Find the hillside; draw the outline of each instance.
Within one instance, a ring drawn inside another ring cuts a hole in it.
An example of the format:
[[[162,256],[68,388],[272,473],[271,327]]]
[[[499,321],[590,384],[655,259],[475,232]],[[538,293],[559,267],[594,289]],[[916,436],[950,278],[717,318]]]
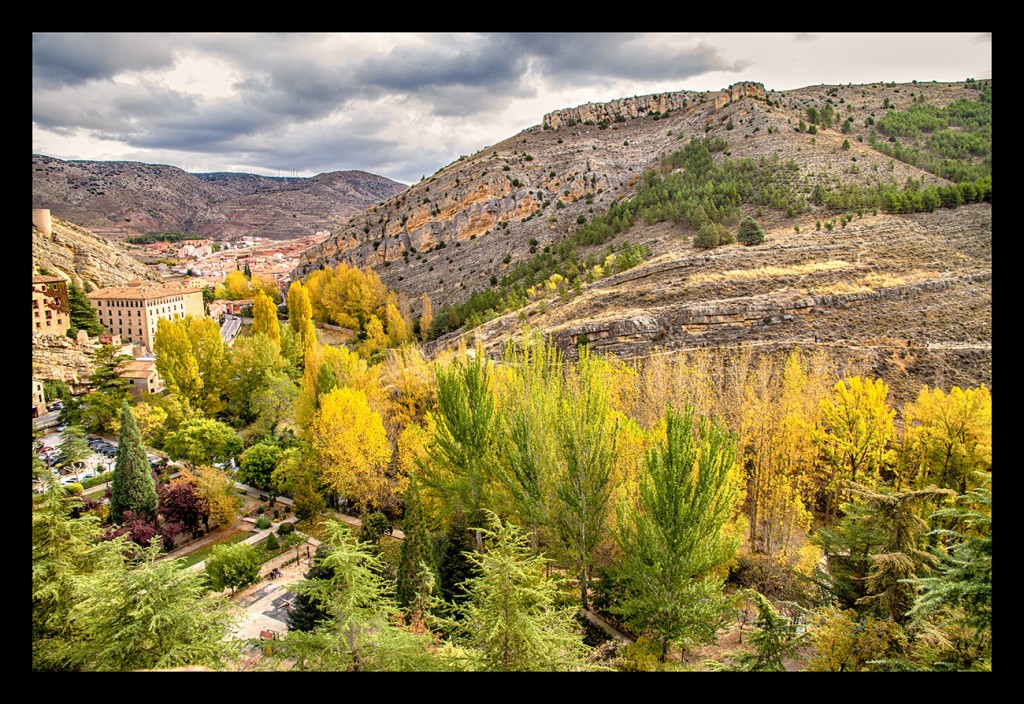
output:
[[[85,228],[56,216],[50,215],[50,233],[46,234],[33,224],[32,231],[32,269],[34,274],[41,268],[63,278],[70,280],[87,292],[98,288],[123,285],[135,279],[160,280],[153,270],[147,267],[122,249],[122,245],[110,241]]]
[[[278,178],[226,173],[193,174],[171,166],[121,161],[68,161],[33,154],[33,208],[49,208],[54,215],[78,223],[103,236],[112,238],[149,233],[181,232],[219,239],[231,239],[246,235],[280,239],[293,239],[336,228],[366,207],[403,191],[405,185],[361,171],[334,172],[309,178]]]
[[[883,152],[899,145],[911,149],[925,140],[878,132],[879,120],[918,105],[944,107],[959,100],[978,101],[980,92],[967,83],[806,87],[795,91],[766,91],[758,84],[739,84],[719,93],[686,92],[632,98],[552,112],[538,125],[453,163],[357,218],[305,253],[293,277],[340,261],[374,268],[387,286],[403,291],[418,316],[420,295],[429,294],[435,312],[466,302],[474,291],[506,291],[530,285],[521,272],[545,252],[556,253],[580,227],[637,195],[644,172],[693,139],[725,140],[712,155],[718,165],[749,163],[762,205],[741,201],[742,214],[755,216],[768,234],[765,244],[749,248],[735,243],[707,251],[692,246],[696,228],[685,219],[651,222],[638,217],[632,226],[598,246],[580,247],[579,259],[588,253],[602,259],[609,246],[647,245],[651,257],[637,268],[581,286],[573,295],[536,300],[474,331],[475,336],[497,344],[526,319],[553,335],[569,354],[582,333],[596,349],[622,356],[638,356],[652,350],[742,344],[834,343],[844,348],[890,338],[896,347],[912,344],[916,358],[932,355],[929,341],[962,350],[952,362],[961,383],[990,383],[991,301],[991,204],[915,213],[890,213],[881,207],[838,207],[827,198],[855,187],[865,191],[947,184],[952,182]],[[801,128],[810,108],[822,109],[835,111],[831,127]],[[921,372],[934,384],[937,364],[918,360]],[[723,224],[735,232],[739,217],[730,216]],[[981,157],[965,158],[981,168]]]

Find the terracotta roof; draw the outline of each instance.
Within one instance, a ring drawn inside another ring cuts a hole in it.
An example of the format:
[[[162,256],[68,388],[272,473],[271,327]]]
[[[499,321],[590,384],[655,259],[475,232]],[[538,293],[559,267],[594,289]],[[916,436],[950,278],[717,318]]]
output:
[[[97,289],[86,295],[91,299],[118,299],[147,300],[172,295],[201,293],[199,290],[177,284],[156,284],[138,280],[130,282],[126,286]]]
[[[65,282],[64,278],[52,276],[32,276],[32,283],[46,283]]]
[[[121,376],[127,378],[145,378],[152,374],[155,369],[155,361],[136,360],[125,365],[124,369]]]

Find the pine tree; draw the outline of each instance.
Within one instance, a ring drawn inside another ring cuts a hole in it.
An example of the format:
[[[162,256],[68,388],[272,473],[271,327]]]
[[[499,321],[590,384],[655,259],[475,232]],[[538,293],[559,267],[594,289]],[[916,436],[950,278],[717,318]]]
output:
[[[726,427],[702,415],[698,421],[694,408],[688,405],[682,413],[670,407],[666,419],[666,439],[647,454],[647,474],[641,485],[637,508],[619,503],[620,546],[625,557],[620,570],[627,583],[629,596],[615,609],[639,632],[652,634],[660,640],[664,662],[670,644],[712,643],[727,607],[722,591],[724,579],[721,569],[735,554],[739,540],[724,534],[722,529],[732,517],[740,496],[739,477],[735,467],[736,439]]]
[[[764,242],[765,236],[764,232],[760,225],[751,217],[747,216],[740,223],[738,235],[738,240],[743,244],[749,246],[759,244]]]
[[[127,400],[123,400],[121,412],[121,425],[111,490],[110,513],[112,520],[119,522],[124,512],[132,510],[144,513],[149,516],[153,516],[157,510],[158,502],[156,487],[140,432]]]
[[[424,572],[421,565],[426,565],[429,571],[431,561],[429,537],[424,523],[422,505],[419,493],[417,476],[413,474],[409,479],[409,486],[405,498],[405,516],[403,524],[404,538],[401,545],[397,579],[397,598],[402,607],[409,607],[419,595],[429,596],[433,590],[432,586],[425,583],[429,573]],[[436,581],[431,577],[430,582]]]

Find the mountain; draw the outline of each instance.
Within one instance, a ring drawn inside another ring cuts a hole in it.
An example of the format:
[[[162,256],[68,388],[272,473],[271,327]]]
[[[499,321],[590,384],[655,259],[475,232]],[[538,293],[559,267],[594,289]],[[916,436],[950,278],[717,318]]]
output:
[[[477,292],[476,322],[495,317],[498,299],[535,289],[528,302],[472,330],[469,335],[498,349],[525,320],[550,334],[571,358],[578,342],[626,358],[658,350],[743,345],[829,344],[845,350],[862,349],[871,369],[897,369],[934,385],[941,375],[960,384],[991,383],[991,203],[980,202],[949,209],[920,197],[956,192],[955,183],[987,171],[990,195],[990,159],[976,143],[958,159],[938,158],[969,129],[944,114],[992,97],[971,82],[813,86],[791,91],[771,91],[756,83],[737,84],[717,93],[684,91],[589,104],[550,113],[538,125],[441,168],[435,174],[357,216],[303,254],[293,279],[338,262],[373,267],[386,285],[403,293],[413,314],[419,316],[421,295],[432,298],[434,314],[465,303]],[[731,185],[696,184],[706,190],[690,199],[734,235],[741,216],[752,215],[767,232],[766,243],[748,248],[738,243],[705,250],[694,245],[699,217],[664,203],[627,212],[654,170],[645,198],[673,173],[725,174]],[[592,281],[576,265],[589,256],[599,263],[625,243],[649,248],[650,257],[632,269]],[[576,235],[582,224],[602,219],[614,206],[626,225],[612,237],[588,246]],[[575,290],[560,284],[561,296],[537,294],[553,265],[582,274]],[[707,162],[662,161],[691,142],[709,144]],[[923,132],[906,115],[930,117]],[[437,342],[452,345],[463,330]],[[937,120],[953,120],[941,130]]]
[[[361,171],[332,172],[309,178],[279,178],[230,173],[190,173],[176,167],[125,161],[66,161],[42,155],[33,155],[32,209],[48,209],[56,216],[76,223],[108,238],[166,232],[181,232],[224,240],[248,235],[289,240],[336,228],[364,209],[405,189],[403,184]]]

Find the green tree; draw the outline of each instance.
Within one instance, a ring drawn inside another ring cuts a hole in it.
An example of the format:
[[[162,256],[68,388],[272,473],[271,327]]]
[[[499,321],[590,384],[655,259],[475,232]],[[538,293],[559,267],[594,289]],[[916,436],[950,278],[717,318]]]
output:
[[[212,588],[219,591],[230,586],[232,595],[236,588],[240,588],[256,582],[259,577],[259,570],[262,563],[262,559],[257,548],[253,545],[244,543],[214,546],[211,556],[205,560],[205,573]]]
[[[121,425],[111,487],[110,514],[113,521],[119,522],[126,511],[137,511],[151,517],[155,515],[158,505],[158,499],[155,482],[139,429],[126,399],[122,402]]]
[[[272,476],[282,452],[280,447],[263,443],[257,443],[244,451],[240,457],[238,475],[239,481],[266,491],[272,488]]]
[[[695,644],[713,642],[728,605],[722,591],[724,581],[723,566],[735,556],[739,540],[723,530],[736,509],[740,494],[740,479],[736,466],[736,438],[722,425],[702,415],[698,420],[693,407],[688,405],[681,414],[670,406],[666,418],[665,441],[647,452],[647,473],[640,485],[638,504],[634,507],[620,501],[617,508],[621,533],[618,537],[624,559],[618,570],[628,585],[628,596],[614,610],[639,632],[653,634],[660,640],[663,662],[672,643],[685,648]]]
[[[327,547],[319,562],[321,569],[316,576],[296,583],[297,596],[328,615],[314,630],[290,630],[268,659],[273,667],[287,662],[294,671],[417,671],[439,669],[444,663],[429,651],[434,641],[428,633],[413,633],[391,617],[397,608],[382,577],[380,560],[354,538],[347,525],[330,519],[327,523],[328,536],[324,543]]]
[[[433,596],[436,579],[432,571],[429,537],[424,521],[422,504],[419,492],[417,476],[413,474],[409,479],[409,486],[405,496],[405,515],[402,527],[404,538],[401,544],[397,577],[397,599],[400,605],[407,609],[419,598]]]
[[[611,417],[610,395],[601,361],[582,350],[576,388],[567,388],[561,399],[556,430],[561,468],[555,480],[555,497],[552,519],[561,546],[579,577],[581,608],[588,608],[588,581],[595,549],[605,533],[611,487],[610,479],[615,457],[615,446],[618,427]]]
[[[930,535],[938,539],[935,549],[939,561],[935,569],[937,575],[920,578],[915,582],[919,590],[909,614],[930,638],[931,644],[921,657],[930,668],[950,670],[991,669],[992,599],[991,479],[987,476],[985,483],[958,497],[956,506],[937,510],[930,517],[953,527],[937,527]]]
[[[795,656],[808,637],[806,632],[801,633],[792,619],[779,614],[765,596],[752,590],[746,593],[746,598],[754,603],[758,611],[754,632],[749,638],[748,643],[754,647],[752,651],[734,651],[723,654],[723,659],[730,663],[724,667],[717,663],[707,663],[715,670],[748,672],[753,671],[785,672],[784,658]]]
[[[122,560],[123,540],[101,541],[104,530],[98,517],[93,514],[81,514],[83,501],[62,491],[53,474],[45,468],[39,468],[38,475],[46,488],[39,503],[32,512],[32,609],[31,614],[32,636],[32,670],[37,671],[81,670],[87,666],[87,659],[81,646],[85,639],[81,624],[71,618],[71,611],[81,599],[81,579],[92,571],[108,576]]]
[[[235,430],[223,422],[207,418],[192,418],[183,422],[177,431],[166,435],[164,449],[172,459],[188,461],[194,465],[207,465],[219,462],[227,462],[242,450],[242,441]]]
[[[765,234],[758,222],[748,215],[741,222],[739,227],[738,238],[739,242],[748,246],[759,244],[764,242]]]
[[[68,281],[68,300],[70,308],[70,325],[67,333],[69,337],[75,337],[79,329],[85,330],[90,336],[95,337],[106,333],[105,329],[100,323],[95,309],[91,305],[83,290],[72,281]]]
[[[575,607],[560,605],[561,591],[559,581],[545,577],[546,558],[531,553],[525,534],[513,524],[503,522],[494,514],[487,511],[488,527],[481,529],[488,547],[484,553],[470,553],[469,558],[477,567],[479,575],[466,581],[463,587],[470,598],[459,608],[460,619],[449,623],[478,661],[475,665],[484,671],[567,671],[585,668],[586,648],[575,620]]]
[[[437,383],[438,411],[434,441],[429,447],[427,466],[423,468],[424,489],[438,499],[443,511],[464,513],[469,521],[477,522],[486,501],[486,494],[493,470],[498,434],[495,401],[491,387],[489,368],[482,350],[478,349],[472,359],[457,360],[437,368]],[[477,536],[477,548],[482,547],[481,537]]]
[[[203,666],[215,669],[229,668],[240,653],[240,642],[227,636],[239,616],[231,604],[223,600],[204,598],[206,590],[202,574],[185,570],[177,560],[160,560],[160,547],[154,546],[142,551],[141,556],[132,562],[124,561],[113,571],[94,571],[82,577],[80,591],[82,598],[72,611],[72,618],[81,626],[84,636],[83,648],[88,670],[144,670],[191,666]]]
[[[713,222],[706,222],[700,226],[697,233],[693,238],[693,246],[702,249],[710,249],[719,246],[719,233]]]
[[[280,347],[264,333],[257,333],[237,340],[231,350],[225,382],[228,411],[238,425],[246,425],[255,421],[258,416],[257,400],[263,398],[261,394],[271,387],[275,381],[282,376],[288,365],[287,361],[282,357]]]
[[[57,467],[67,467],[75,465],[93,454],[92,450],[85,439],[83,427],[75,425],[69,425],[60,434],[61,439],[57,448],[58,456]]]

